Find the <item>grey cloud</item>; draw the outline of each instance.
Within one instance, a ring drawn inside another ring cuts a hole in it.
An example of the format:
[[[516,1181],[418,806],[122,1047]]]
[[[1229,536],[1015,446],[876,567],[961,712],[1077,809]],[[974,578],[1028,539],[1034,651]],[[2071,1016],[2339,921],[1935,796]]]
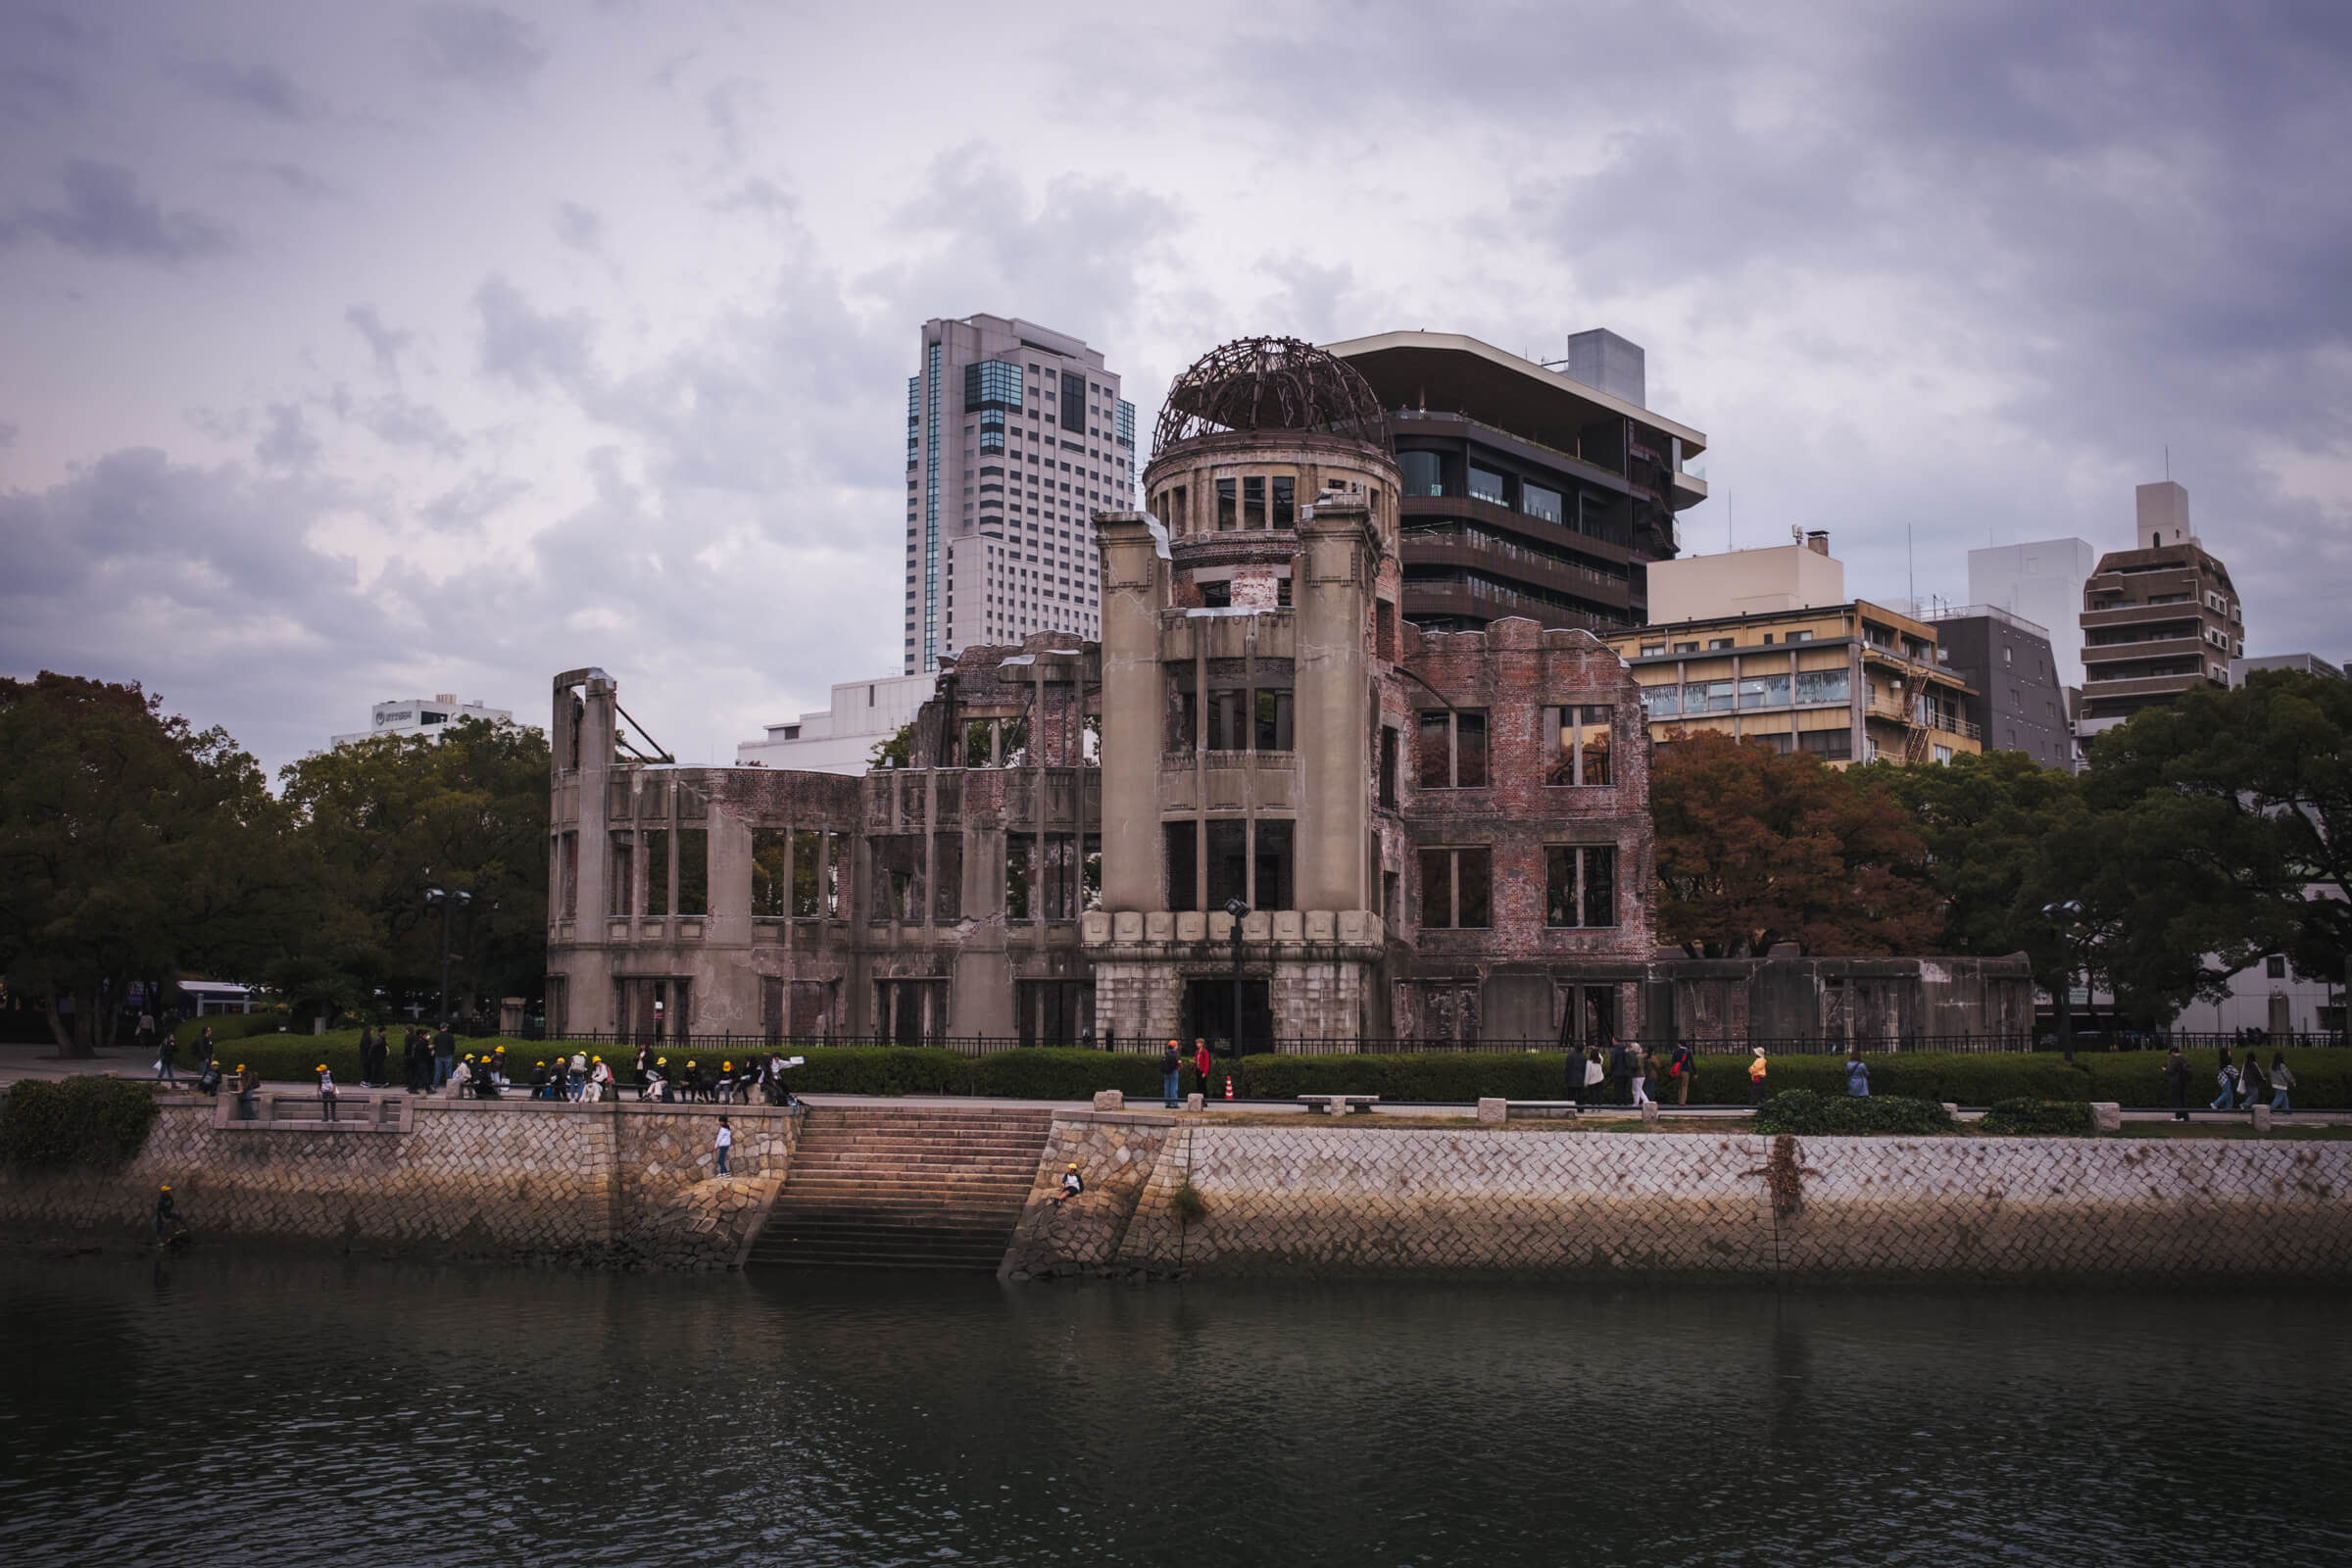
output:
[[[764,90],[759,81],[744,77],[731,77],[708,89],[703,100],[706,115],[718,137],[726,160],[731,163],[742,159],[748,120],[764,108]]]
[[[397,377],[399,370],[399,356],[413,339],[413,333],[386,326],[373,304],[357,304],[346,309],[343,319],[367,341],[372,353],[377,369],[388,377]]]
[[[14,446],[21,428],[13,422],[0,421],[0,451]]]
[[[598,253],[602,248],[604,227],[601,218],[592,210],[567,199],[559,205],[554,221],[558,238],[569,248],[586,253]]]
[[[528,82],[547,62],[550,51],[537,26],[494,7],[466,4],[428,5],[417,13],[408,54],[413,68],[424,78],[491,90],[514,89]]]
[[[62,246],[90,256],[117,257],[172,265],[224,252],[231,247],[232,235],[226,225],[205,215],[185,210],[168,211],[139,193],[133,172],[117,165],[75,160],[67,165],[60,178],[65,202],[57,208],[28,207],[0,221],[0,245],[25,234],[39,234]]]
[[[551,315],[538,312],[514,285],[494,274],[477,289],[474,302],[482,326],[481,367],[485,373],[531,391],[551,382],[577,391],[586,387],[593,377],[592,343],[595,325],[584,314]]]
[[[216,58],[185,63],[173,73],[206,96],[260,113],[282,122],[295,122],[313,119],[319,107],[285,73],[269,64],[240,64]]]
[[[313,467],[321,452],[320,444],[311,432],[299,408],[290,404],[270,404],[267,412],[267,426],[255,449],[256,458],[264,466],[299,470]]]
[[[89,97],[84,74],[106,43],[105,31],[63,11],[0,8],[0,118],[24,124],[38,124],[79,110]]]
[[[462,457],[467,444],[438,409],[394,395],[386,395],[348,406],[346,415],[381,441],[393,447],[415,450],[445,459]]]
[[[240,160],[227,166],[239,173],[259,177],[273,183],[288,194],[307,202],[322,201],[336,194],[336,187],[313,172],[299,165],[284,161],[263,162]]]
[[[531,491],[531,485],[521,479],[476,471],[419,508],[419,518],[436,528],[449,531],[472,531],[478,529],[484,518]]]

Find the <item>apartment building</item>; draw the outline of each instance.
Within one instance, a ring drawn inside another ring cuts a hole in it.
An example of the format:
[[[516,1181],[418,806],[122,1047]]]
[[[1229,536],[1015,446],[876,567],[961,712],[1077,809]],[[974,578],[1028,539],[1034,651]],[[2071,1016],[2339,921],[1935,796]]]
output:
[[[921,368],[907,383],[906,561],[903,671],[928,673],[962,647],[1052,630],[1094,636],[1100,627],[1101,580],[1090,517],[1100,509],[1131,507],[1136,481],[1134,412],[1101,354],[1078,339],[1020,319],[981,315],[958,320],[934,318],[921,328]]]
[[[445,693],[432,697],[382,701],[372,706],[368,730],[332,735],[331,744],[338,748],[379,736],[419,737],[438,740],[450,725],[464,718],[493,723],[512,722],[512,710],[489,708],[483,700],[473,699],[461,703],[455,694]]]
[[[1935,625],[1882,605],[1843,598],[1843,566],[1828,554],[1828,534],[1816,531],[1790,545],[1657,564],[1651,569],[1651,600],[1679,617],[1606,636],[1640,682],[1649,734],[1660,741],[1694,730],[1714,730],[1771,745],[1785,754],[1803,750],[1840,766],[1857,761],[1939,762],[1983,748],[1983,729],[1966,715],[1970,688],[1940,660]]]
[[[2242,607],[2225,564],[2204,549],[2191,528],[2186,489],[2170,480],[2136,487],[2136,548],[2104,555],[2084,586],[2080,620],[2085,673],[2077,730],[2086,739],[2148,708],[2169,705],[2183,692],[2200,687],[2230,688],[2232,661],[2245,655]]]
[[[1925,617],[1936,631],[1938,661],[1966,684],[1965,715],[1980,732],[1984,749],[2022,752],[2045,766],[2077,771],[2079,764],[2067,691],[2062,684],[2047,629],[1994,605],[1936,608]]]
[[[1597,330],[1571,335],[1565,372],[1457,334],[1399,331],[1334,344],[1327,351],[1361,372],[1387,414],[1385,436],[1404,476],[1400,537],[1404,619],[1431,631],[1472,631],[1505,616],[1524,616],[1546,628],[1620,629],[1648,620],[1646,567],[1678,553],[1677,514],[1706,498],[1706,481],[1689,463],[1707,447],[1701,431],[1647,411],[1643,350],[1612,332]]]

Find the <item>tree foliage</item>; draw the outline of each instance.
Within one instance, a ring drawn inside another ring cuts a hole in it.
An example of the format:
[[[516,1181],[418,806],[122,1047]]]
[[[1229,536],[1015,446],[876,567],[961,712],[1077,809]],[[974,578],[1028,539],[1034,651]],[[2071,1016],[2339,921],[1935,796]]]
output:
[[[287,810],[269,794],[257,763],[218,728],[198,732],[137,687],[43,672],[31,682],[0,681],[0,966],[11,989],[42,1000],[60,1051],[84,1056],[113,1042],[131,982],[164,983],[185,973],[253,972],[281,955],[313,916],[315,890],[303,875]]]
[[[281,770],[284,791],[327,894],[331,917],[277,981],[321,1007],[381,988],[393,1003],[435,996],[441,974],[442,910],[425,900],[428,887],[467,893],[470,901],[450,907],[453,1004],[466,1010],[535,990],[544,969],[548,888],[549,755],[543,735],[512,724],[466,719],[449,725],[439,740],[383,735],[307,758]]]
[[[1892,799],[1884,780],[1869,771],[1835,771],[1807,753],[1787,756],[1711,731],[1678,737],[1659,748],[1651,781],[1659,884],[1656,921],[1659,938],[1696,956],[1762,956],[1779,943],[1795,943],[1803,952],[1879,956],[1928,952],[1942,922],[1940,900],[1924,878],[1926,848],[1910,817]]]

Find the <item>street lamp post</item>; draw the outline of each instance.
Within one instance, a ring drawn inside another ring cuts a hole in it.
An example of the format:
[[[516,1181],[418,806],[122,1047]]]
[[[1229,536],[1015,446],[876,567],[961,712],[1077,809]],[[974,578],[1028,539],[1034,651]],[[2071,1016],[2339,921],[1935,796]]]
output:
[[[1226,909],[1232,920],[1231,937],[1233,997],[1232,1002],[1232,1030],[1228,1054],[1237,1059],[1240,1054],[1243,1009],[1243,921],[1251,912],[1249,906],[1239,898],[1229,899]]]
[[[2059,932],[2065,963],[2065,969],[2057,999],[2059,1011],[2059,1037],[2063,1058],[2069,1066],[2073,1064],[2072,982],[2076,967],[2075,933],[2086,911],[2079,902],[2070,900],[2044,906],[2041,912]]]
[[[428,886],[424,892],[427,906],[439,906],[442,915],[440,952],[441,965],[439,1016],[445,1029],[450,1023],[448,1000],[449,992],[451,920],[453,907],[470,903],[470,893]]]

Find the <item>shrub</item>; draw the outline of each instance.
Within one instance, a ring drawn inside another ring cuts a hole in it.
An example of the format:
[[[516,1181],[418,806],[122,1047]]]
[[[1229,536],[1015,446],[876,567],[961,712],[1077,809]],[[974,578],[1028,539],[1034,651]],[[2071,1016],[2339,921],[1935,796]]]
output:
[[[1131,1099],[1157,1101],[1162,1089],[1159,1056],[1069,1049],[1028,1048],[987,1056],[970,1063],[973,1094],[1013,1098],[1085,1101],[1101,1090],[1118,1090]]]
[[[1949,1131],[1954,1123],[1940,1102],[1895,1096],[1826,1096],[1802,1089],[1786,1091],[1767,1100],[1756,1111],[1752,1123],[1757,1133],[1825,1136],[1886,1134],[1932,1134]]]
[[[1994,1136],[2029,1136],[2034,1135],[2087,1136],[2094,1131],[2089,1102],[2065,1102],[2013,1099],[1993,1103],[1976,1125],[1979,1132]]]
[[[27,1080],[15,1085],[0,1111],[0,1160],[19,1166],[57,1167],[79,1164],[110,1168],[129,1160],[141,1148],[159,1111],[148,1084],[84,1074],[58,1082]]]
[[[1385,1055],[1250,1055],[1240,1060],[1238,1091],[1250,1098],[1281,1101],[1311,1093],[1377,1094],[1386,1102],[1467,1103],[1482,1098],[1557,1100],[1565,1098],[1564,1057],[1561,1053],[1467,1054],[1433,1053]]]
[[[1208,1206],[1203,1197],[1189,1177],[1172,1194],[1172,1202],[1180,1223],[1187,1226],[1197,1223],[1206,1214]]]
[[[217,1047],[223,1047],[227,1041],[276,1033],[287,1016],[272,1009],[242,1013],[220,1013],[182,1019],[175,1029],[181,1043],[183,1059],[203,1030],[208,1027],[212,1028]]]

